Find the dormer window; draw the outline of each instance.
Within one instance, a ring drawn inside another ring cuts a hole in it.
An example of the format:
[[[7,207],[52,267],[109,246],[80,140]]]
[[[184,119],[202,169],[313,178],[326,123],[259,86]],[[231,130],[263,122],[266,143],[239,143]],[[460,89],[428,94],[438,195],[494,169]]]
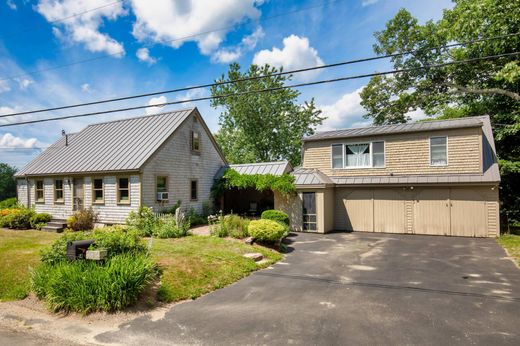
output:
[[[447,137],[443,136],[444,137],[430,137],[430,166],[447,166],[448,162],[447,155]]]
[[[334,144],[331,149],[332,153],[332,169],[353,168],[376,168],[385,166],[385,145],[384,141],[376,141],[374,142],[346,144]]]

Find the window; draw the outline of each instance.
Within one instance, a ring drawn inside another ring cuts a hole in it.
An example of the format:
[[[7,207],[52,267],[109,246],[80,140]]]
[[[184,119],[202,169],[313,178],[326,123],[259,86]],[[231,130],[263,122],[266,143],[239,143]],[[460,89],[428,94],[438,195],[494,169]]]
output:
[[[447,137],[430,137],[430,164],[433,166],[446,166],[448,162],[447,159]]]
[[[36,181],[35,194],[35,201],[38,202],[44,202],[44,184],[43,180],[38,180]]]
[[[344,168],[343,157],[343,145],[341,144],[334,144],[336,145],[332,145],[332,168]]]
[[[157,176],[156,179],[156,192],[159,193],[164,192],[168,192],[167,176]]]
[[[54,189],[54,198],[55,202],[63,203],[64,202],[63,185],[63,180],[59,179],[57,179],[55,180]]]
[[[190,188],[191,192],[190,194],[192,202],[198,199],[198,184],[197,180],[191,180]]]
[[[316,200],[314,192],[303,192],[302,196],[303,198],[303,231],[317,231],[316,206]]]
[[[198,132],[192,131],[191,134],[191,149],[196,152],[200,152],[200,135]]]
[[[104,183],[102,178],[96,178],[94,179],[93,180],[93,203],[103,203],[104,201]]]
[[[384,167],[385,165],[384,143],[383,141],[382,141],[378,142],[373,142],[372,145],[372,167]]]
[[[371,167],[370,156],[370,143],[366,143],[364,144],[349,144],[345,145],[345,149],[346,167]]]
[[[118,178],[118,203],[130,204],[129,194],[130,193],[129,178]]]

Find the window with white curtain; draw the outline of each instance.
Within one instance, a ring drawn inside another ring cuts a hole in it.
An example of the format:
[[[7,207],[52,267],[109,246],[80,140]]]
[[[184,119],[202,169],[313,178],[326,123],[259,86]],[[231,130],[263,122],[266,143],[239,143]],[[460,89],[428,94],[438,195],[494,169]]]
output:
[[[334,144],[336,145],[332,145],[332,168],[342,168],[344,167],[343,158],[343,145],[341,144]]]
[[[345,145],[345,167],[371,167],[370,152],[370,143],[364,143],[362,144],[349,144]]]
[[[430,164],[433,166],[447,166],[447,137],[430,137]]]

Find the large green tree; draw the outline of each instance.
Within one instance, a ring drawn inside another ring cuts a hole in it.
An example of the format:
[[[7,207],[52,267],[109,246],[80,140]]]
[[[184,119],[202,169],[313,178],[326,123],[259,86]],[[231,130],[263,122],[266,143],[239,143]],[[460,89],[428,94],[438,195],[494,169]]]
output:
[[[216,108],[222,109],[219,120],[221,128],[215,136],[227,159],[232,163],[239,163],[282,160],[287,160],[294,165],[299,165],[301,158],[301,138],[306,135],[313,134],[316,127],[324,121],[320,115],[321,111],[316,108],[313,99],[302,104],[298,102],[299,92],[290,88],[277,90],[269,92],[253,92],[259,90],[283,87],[292,77],[288,75],[279,75],[270,77],[213,86],[211,90],[212,96],[218,97],[212,100],[211,105]],[[241,72],[240,64],[234,63],[229,66],[227,76],[223,75],[216,82],[234,81],[247,78],[274,74],[282,70],[268,65],[260,67],[252,64],[247,71]],[[236,96],[224,96],[232,94],[243,94]]]
[[[5,163],[0,163],[0,201],[4,200],[4,199],[16,196],[16,183],[14,177],[15,172],[16,173],[17,169]]]
[[[506,38],[486,40],[462,46],[447,48],[436,48],[456,42],[463,42],[520,33],[520,1],[502,0],[454,0],[453,9],[445,10],[441,19],[420,24],[408,11],[402,9],[386,25],[385,29],[375,34],[377,42],[374,46],[375,53],[382,55],[415,51],[414,53],[391,58],[394,69],[418,69],[389,76],[373,77],[361,93],[362,104],[369,113],[364,117],[373,119],[375,125],[409,122],[409,112],[421,110],[431,117],[444,118],[490,115],[493,126],[502,177],[501,195],[503,216],[510,221],[520,221],[520,145],[520,65],[518,55],[451,65],[440,68],[427,68],[430,65],[507,53],[518,52],[520,48],[520,36],[510,36]]]

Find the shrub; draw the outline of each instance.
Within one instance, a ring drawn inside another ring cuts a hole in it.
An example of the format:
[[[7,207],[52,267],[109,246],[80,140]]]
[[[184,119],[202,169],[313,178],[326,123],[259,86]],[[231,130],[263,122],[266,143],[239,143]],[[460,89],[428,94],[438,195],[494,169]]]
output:
[[[10,211],[6,215],[2,217],[1,223],[2,227],[7,227],[13,229],[31,229],[31,219],[35,213],[32,209],[24,208],[19,209],[7,209]]]
[[[50,214],[44,213],[38,213],[31,216],[30,221],[31,228],[39,230],[49,222],[51,221],[52,217]]]
[[[153,236],[160,238],[177,238],[182,237],[188,235],[189,229],[190,228],[189,223],[185,223],[179,227],[176,222],[174,216],[167,216],[160,219],[153,232]]]
[[[3,209],[15,208],[18,206],[18,202],[16,197],[12,197],[14,198],[9,198],[4,200],[0,202],[0,210]]]
[[[137,212],[131,211],[125,223],[131,228],[135,229],[143,236],[151,236],[154,230],[157,225],[158,221],[153,212],[150,208],[145,206],[140,206]]]
[[[85,314],[96,311],[117,311],[135,303],[142,292],[157,276],[157,267],[148,256],[129,254],[120,254],[109,259],[103,264],[88,261],[60,262],[55,265],[43,264],[31,272],[31,286],[38,298],[43,299],[51,311],[80,312]]]
[[[275,242],[280,240],[285,236],[287,231],[287,227],[280,223],[276,221],[265,219],[259,220],[253,220],[249,223],[248,230],[249,234],[257,241],[262,242]]]
[[[206,224],[208,223],[207,219],[207,215],[205,218],[203,215],[199,214],[192,208],[190,208],[186,215],[188,220],[189,220],[191,226],[194,226]]]
[[[230,237],[241,239],[249,236],[248,228],[250,221],[249,219],[243,218],[237,215],[232,214],[224,217],[223,220],[223,227],[225,227]]]
[[[181,206],[182,201],[180,200],[178,200],[173,206],[164,208],[159,212],[166,214],[175,214],[176,210]]]
[[[77,211],[71,216],[67,220],[67,227],[74,231],[85,231],[94,229],[94,224],[97,220],[97,214],[90,208],[88,209],[84,209]]]
[[[285,213],[281,211],[277,210],[267,210],[261,213],[261,219],[266,219],[276,221],[284,224],[288,226],[290,225],[290,221],[288,215]]]

